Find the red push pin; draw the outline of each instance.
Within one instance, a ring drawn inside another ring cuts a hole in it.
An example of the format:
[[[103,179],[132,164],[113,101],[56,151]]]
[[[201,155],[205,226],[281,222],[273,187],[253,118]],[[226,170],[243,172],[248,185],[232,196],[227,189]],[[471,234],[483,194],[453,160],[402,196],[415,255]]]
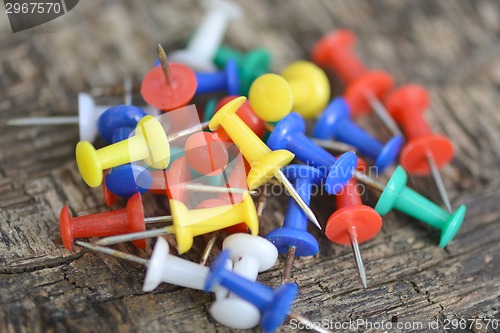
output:
[[[427,175],[431,174],[435,182],[442,200],[449,212],[451,212],[451,208],[450,201],[441,176],[439,170],[453,159],[454,153],[453,143],[447,137],[437,134],[433,134],[431,129],[423,115],[429,106],[430,100],[427,90],[419,85],[411,84],[402,87],[396,90],[388,96],[385,104],[390,113],[397,123],[401,125],[408,139],[407,143],[401,151],[400,160],[401,164],[408,173],[416,175]]]
[[[147,73],[143,80],[141,87],[141,95],[147,103],[158,109],[165,111],[173,110],[187,105],[195,95],[197,84],[195,73],[189,67],[179,63],[173,63],[169,64],[164,49],[158,44],[157,51],[161,66],[156,66]]]
[[[171,217],[167,216],[147,218],[144,217],[144,212],[140,193],[136,193],[128,201],[125,209],[116,210],[112,211],[72,218],[68,207],[64,206],[61,211],[60,216],[60,231],[64,246],[71,251],[74,238],[103,237],[145,231],[145,223],[153,223],[171,221]],[[135,246],[142,248],[146,248],[146,241],[142,239],[133,242]]]
[[[313,50],[312,55],[313,61],[323,67],[331,67],[342,79],[347,86],[344,96],[351,108],[351,114],[354,116],[369,112],[372,109],[377,116],[391,132],[394,136],[403,134],[380,101],[391,89],[394,83],[392,76],[385,72],[379,71],[371,71],[366,68],[354,52],[354,46],[356,39],[354,33],[346,29],[342,29],[328,34],[318,41]]]
[[[367,283],[366,274],[360,250],[358,245],[373,238],[380,230],[382,226],[382,218],[374,209],[362,203],[360,194],[357,189],[357,182],[355,178],[351,178],[341,193],[336,196],[337,210],[331,215],[326,224],[325,233],[328,239],[337,244],[345,245],[350,244],[352,248],[357,269],[364,288],[367,288]],[[366,168],[366,163],[358,158],[358,172]]]

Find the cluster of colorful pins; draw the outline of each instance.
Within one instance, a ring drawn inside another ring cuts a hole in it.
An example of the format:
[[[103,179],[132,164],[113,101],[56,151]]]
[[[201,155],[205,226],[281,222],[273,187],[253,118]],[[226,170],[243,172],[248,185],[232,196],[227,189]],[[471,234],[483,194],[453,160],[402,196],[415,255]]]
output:
[[[11,120],[9,125],[62,124],[79,123],[81,140],[76,147],[76,160],[82,178],[91,188],[102,185],[107,206],[116,205],[116,197],[128,198],[125,208],[72,218],[69,207],[63,207],[60,216],[60,231],[64,246],[70,251],[76,245],[148,266],[142,291],[152,291],[162,282],[215,293],[215,300],[210,309],[211,316],[220,323],[233,328],[248,329],[260,324],[266,333],[275,331],[288,316],[320,332],[326,332],[301,316],[291,312],[291,306],[298,292],[298,286],[291,281],[295,257],[313,256],[319,253],[318,239],[307,230],[309,220],[321,230],[321,225],[310,206],[315,186],[335,196],[336,209],[325,223],[325,235],[333,243],[351,246],[359,276],[364,288],[369,286],[359,245],[377,236],[382,227],[382,217],[394,208],[442,231],[439,246],[444,247],[454,238],[464,220],[466,208],[462,205],[454,213],[438,170],[453,159],[453,145],[448,138],[433,133],[422,115],[430,103],[426,89],[416,85],[407,85],[393,91],[394,80],[388,73],[367,69],[352,51],[356,36],[347,30],[333,32],[320,39],[312,53],[313,62],[297,61],[286,67],[280,75],[270,73],[271,57],[267,50],[258,49],[245,53],[221,45],[229,21],[240,19],[243,13],[237,4],[223,0],[205,1],[207,14],[185,49],[170,53],[171,64],[162,46],[157,44],[158,64],[147,73],[139,90],[147,106],[171,114],[196,101],[197,96],[215,93],[229,95],[218,103],[211,100],[200,117],[206,122],[184,127],[167,135],[167,126],[180,125],[172,119],[165,123],[132,104],[132,82],[127,80],[124,87],[125,104],[115,106],[97,106],[90,95],[82,93],[78,99],[79,117],[27,118]],[[265,238],[258,236],[269,185],[284,186],[290,197],[282,227],[270,231]],[[407,174],[433,176],[447,211],[407,186]],[[169,243],[161,236],[174,235],[179,255],[193,248],[195,236],[212,234],[198,264],[169,254]],[[385,144],[356,123],[355,117],[372,109],[393,135]],[[168,196],[170,215],[146,218],[143,200],[153,193]],[[256,282],[258,273],[269,269],[277,262],[278,254],[285,255],[281,285],[274,289]],[[158,237],[149,260],[114,250],[106,246],[130,241],[139,248],[147,248],[147,238]],[[330,99],[330,84],[325,73],[319,66],[333,68],[346,85],[343,96]],[[357,190],[357,180],[382,192],[374,208],[364,205]],[[401,161],[385,186],[365,172],[367,165],[357,154],[367,158],[380,174]],[[205,267],[218,240],[229,232],[222,244],[223,249],[209,267]],[[306,132],[306,119],[317,119],[310,138]],[[107,145],[97,150],[91,143],[99,135]],[[74,239],[104,237],[91,244]],[[252,197],[260,187],[261,192],[256,206]],[[171,223],[161,228],[146,230],[160,223]],[[323,147],[338,152],[341,156],[334,156]],[[304,164],[289,164],[295,159]]]

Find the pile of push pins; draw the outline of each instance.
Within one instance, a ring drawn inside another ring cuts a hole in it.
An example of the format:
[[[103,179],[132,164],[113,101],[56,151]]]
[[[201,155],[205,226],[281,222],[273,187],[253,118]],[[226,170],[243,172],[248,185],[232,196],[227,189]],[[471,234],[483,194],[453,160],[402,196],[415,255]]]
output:
[[[157,47],[158,61],[143,79],[139,90],[148,107],[132,106],[130,82],[126,84],[126,104],[108,107],[96,106],[90,94],[79,95],[79,116],[53,119],[55,123],[79,123],[81,140],[76,147],[76,161],[83,180],[91,187],[102,186],[107,206],[114,206],[119,198],[128,198],[125,208],[73,218],[67,206],[60,213],[60,232],[65,247],[70,251],[74,244],[145,265],[147,269],[143,291],[152,291],[162,282],[215,293],[215,300],[210,309],[211,316],[220,323],[233,328],[250,328],[260,324],[267,333],[276,330],[289,315],[307,324],[307,318],[291,313],[291,306],[298,292],[298,286],[290,281],[294,257],[313,256],[319,252],[318,240],[306,230],[308,220],[321,230],[321,225],[309,206],[314,186],[318,186],[334,197],[337,209],[325,223],[325,236],[336,244],[351,245],[362,285],[366,288],[367,280],[359,245],[375,237],[382,228],[382,216],[395,209],[442,231],[439,246],[444,247],[454,238],[463,221],[466,209],[463,205],[453,212],[438,170],[453,159],[454,150],[450,139],[432,132],[423,115],[430,103],[426,89],[413,83],[395,89],[392,75],[382,71],[367,69],[354,53],[355,35],[347,30],[335,31],[323,37],[314,47],[310,61],[296,61],[277,74],[270,73],[271,56],[265,49],[256,49],[246,54],[220,44],[228,23],[243,17],[238,4],[223,0],[206,1],[206,15],[185,49],[173,52],[167,57],[161,45]],[[266,183],[285,187],[290,197],[282,227],[273,230],[264,237],[259,236],[259,222],[266,200]],[[170,254],[165,235],[174,235],[178,254],[185,253],[192,248],[195,237],[212,233],[200,265]],[[408,175],[433,176],[445,209],[406,186]],[[356,116],[373,111],[393,135],[384,144],[356,123]],[[168,197],[170,209],[169,216],[145,217],[142,196],[147,192]],[[277,261],[278,253],[286,256],[281,285],[274,288],[256,282],[258,273],[270,269]],[[157,237],[151,258],[145,259],[105,247],[122,242],[130,242],[141,249],[147,247],[146,238]],[[211,99],[199,113],[196,126],[181,120],[195,97],[207,94],[227,96],[219,101]],[[364,205],[356,188],[358,181],[382,192],[374,208]],[[331,85],[322,68],[333,71],[345,84],[344,95],[330,99]],[[375,169],[380,176],[400,162],[385,186],[365,171]],[[209,267],[205,266],[212,247],[226,234],[221,251]],[[15,119],[11,125],[51,123],[48,119]],[[97,150],[92,143],[98,135],[107,145]],[[166,124],[159,118],[176,113],[176,120]],[[306,120],[315,120],[311,134],[306,133]],[[91,244],[74,239],[104,237]],[[262,190],[255,206],[252,196],[260,186]],[[334,157],[326,147],[344,152]],[[159,223],[169,223],[161,229],[150,229]],[[165,113],[156,117],[151,114],[157,109]]]

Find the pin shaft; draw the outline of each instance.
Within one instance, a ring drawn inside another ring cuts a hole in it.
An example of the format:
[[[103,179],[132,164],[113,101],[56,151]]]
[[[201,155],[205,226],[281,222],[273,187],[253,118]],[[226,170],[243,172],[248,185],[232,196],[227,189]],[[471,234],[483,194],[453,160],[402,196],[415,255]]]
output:
[[[440,196],[443,203],[448,211],[448,212],[452,212],[450,201],[442,178],[431,152],[429,150],[427,153],[427,161],[429,165],[431,173],[432,176],[434,180]]]
[[[209,122],[203,122],[203,123],[195,125],[172,134],[168,135],[168,141],[171,142],[185,136],[195,133],[199,131],[202,131],[208,128],[208,126]]]
[[[356,148],[347,144],[338,141],[330,140],[325,140],[312,138],[313,143],[314,142],[321,147],[327,149],[339,152],[343,152],[352,151],[356,152],[357,150]]]
[[[75,243],[81,246],[97,252],[99,252],[115,257],[138,263],[144,265],[144,266],[148,266],[148,264],[149,260],[141,258],[137,256],[129,254],[109,248],[88,243],[80,241],[76,241]]]
[[[222,186],[215,186],[193,183],[186,183],[181,186],[187,190],[205,193],[223,193],[242,194],[246,193],[253,194],[258,193],[254,190],[250,190],[242,188],[234,188]]]
[[[331,331],[323,328],[319,325],[300,315],[292,313],[288,313],[289,318],[296,320],[304,324],[307,329],[310,329],[320,333],[334,333]]]
[[[160,229],[149,230],[140,232],[132,233],[121,235],[107,237],[101,239],[94,244],[98,245],[112,245],[120,243],[132,241],[142,239],[156,237],[175,233],[174,232],[174,226],[168,226]]]
[[[163,48],[159,43],[157,46],[157,54],[160,61],[160,63],[165,79],[165,81],[167,86],[171,86],[173,82],[173,78],[172,77],[170,67],[167,58],[166,54]]]
[[[387,110],[381,102],[370,92],[366,92],[365,95],[371,107],[376,115],[383,123],[389,130],[393,135],[404,136],[394,120],[390,115]]]
[[[172,220],[172,216],[160,216],[156,217],[149,217],[144,219],[144,221],[146,224],[150,224],[167,222],[171,222]]]
[[[287,178],[286,177],[281,170],[278,170],[275,175],[275,178],[284,186],[287,191],[291,196],[297,203],[309,220],[315,224],[321,231],[322,229],[316,217],[308,205],[304,201]]]
[[[23,118],[11,119],[7,121],[7,125],[12,126],[18,126],[41,125],[58,125],[75,124],[79,124],[79,116],[56,116],[54,117],[31,117]]]
[[[385,188],[385,186],[374,179],[370,177],[359,171],[354,171],[354,177],[361,182],[381,192],[383,192]]]
[[[365,269],[361,254],[359,247],[359,245],[355,231],[356,230],[350,229],[349,234],[351,246],[353,253],[357,270],[362,283],[365,289],[367,288],[367,282]]]
[[[282,274],[282,283],[286,283],[291,282],[291,276],[295,259],[296,247],[294,246],[290,246],[287,251],[285,258],[285,261]]]
[[[210,239],[207,244],[204,250],[200,261],[200,265],[204,266],[207,264],[208,260],[208,258],[216,242],[219,235],[219,232],[215,232]]]

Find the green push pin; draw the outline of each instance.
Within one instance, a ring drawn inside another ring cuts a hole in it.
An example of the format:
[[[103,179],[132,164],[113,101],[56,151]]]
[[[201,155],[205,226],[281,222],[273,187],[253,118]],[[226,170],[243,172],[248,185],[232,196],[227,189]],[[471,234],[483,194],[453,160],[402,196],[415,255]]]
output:
[[[404,169],[400,166],[398,166],[389,181],[382,193],[374,209],[382,216],[388,213],[394,208],[411,216],[431,226],[441,230],[441,234],[439,246],[444,247],[452,240],[460,228],[464,219],[466,211],[465,205],[461,205],[454,213],[449,213],[434,203],[406,186],[407,182],[407,175]]]
[[[234,59],[238,66],[241,84],[240,83],[241,94],[247,97],[251,85],[256,78],[266,73],[268,74],[271,61],[271,55],[267,50],[259,48],[253,50],[247,53],[246,54],[225,46],[221,46],[216,53],[214,60],[215,64],[220,68],[224,68],[226,62],[230,59]]]

